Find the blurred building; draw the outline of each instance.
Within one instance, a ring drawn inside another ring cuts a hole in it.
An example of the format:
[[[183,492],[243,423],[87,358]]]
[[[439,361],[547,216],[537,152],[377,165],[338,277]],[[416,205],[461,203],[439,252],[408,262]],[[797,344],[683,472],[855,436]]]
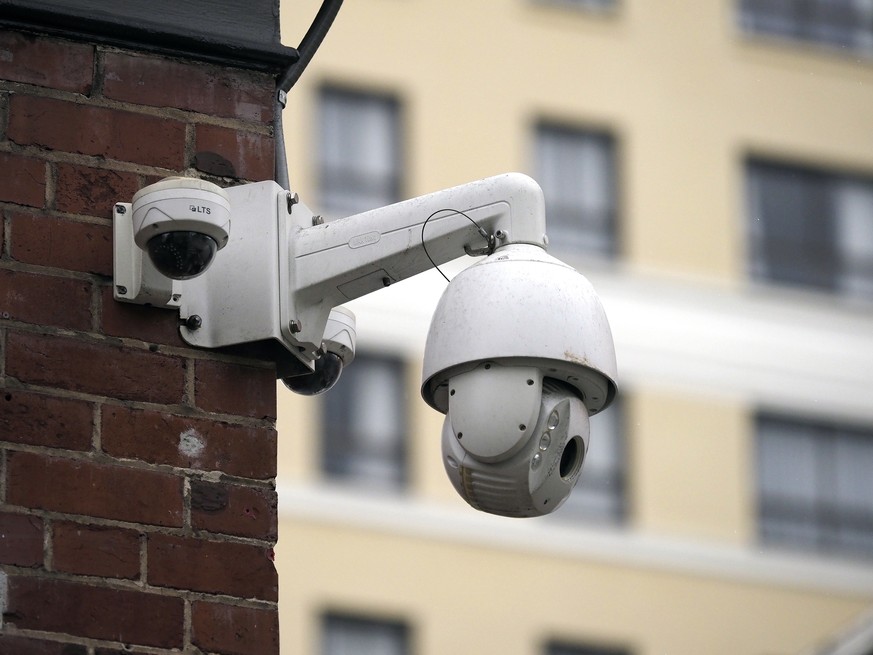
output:
[[[873,605],[873,1],[864,0],[357,0],[346,3],[316,59],[289,98],[285,127],[293,187],[311,207],[333,218],[512,169],[534,175],[546,193],[551,251],[587,275],[603,299],[615,337],[621,389],[617,406],[592,420],[592,438],[579,488],[557,513],[539,520],[501,519],[474,511],[457,498],[442,469],[439,441],[442,418],[418,397],[421,354],[431,312],[446,283],[435,270],[352,303],[358,319],[358,357],[332,392],[316,400],[280,391],[280,602],[283,654],[444,655],[451,653],[518,655],[790,655],[827,649]],[[284,4],[285,40],[300,39],[292,29],[318,8],[308,0]],[[449,277],[466,263],[458,261],[442,268]],[[851,655],[870,655],[869,642]]]

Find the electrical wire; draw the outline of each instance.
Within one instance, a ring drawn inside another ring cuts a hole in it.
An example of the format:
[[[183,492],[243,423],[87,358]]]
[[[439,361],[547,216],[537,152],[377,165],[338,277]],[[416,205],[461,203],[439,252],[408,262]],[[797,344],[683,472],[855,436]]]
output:
[[[495,238],[491,235],[466,213],[460,210],[448,208],[444,208],[435,211],[426,218],[422,225],[421,232],[421,244],[425,255],[432,265],[448,283],[452,282],[439,267],[431,256],[427,249],[424,232],[428,222],[442,212],[450,212],[456,215],[461,215],[476,227],[479,234],[486,239],[488,245],[480,254],[489,254],[494,250]]]
[[[275,142],[274,177],[277,183],[285,189],[289,189],[289,178],[287,156],[285,149],[282,120],[282,112],[286,103],[286,94],[297,82],[313,58],[316,52],[330,29],[341,7],[343,0],[324,0],[310,26],[297,48],[298,57],[285,71],[277,84],[276,105],[274,115],[274,138]]]

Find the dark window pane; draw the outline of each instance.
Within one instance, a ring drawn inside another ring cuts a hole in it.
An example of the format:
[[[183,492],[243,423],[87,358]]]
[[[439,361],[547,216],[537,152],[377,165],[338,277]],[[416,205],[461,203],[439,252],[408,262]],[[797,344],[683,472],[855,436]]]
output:
[[[388,97],[335,89],[324,89],[320,96],[319,169],[319,185],[323,210],[335,217],[344,216],[390,204],[399,200],[400,154],[399,109],[396,101]]]
[[[536,129],[536,177],[545,194],[547,225],[551,248],[561,251],[575,250],[610,255],[616,253],[616,196],[614,143],[610,135],[543,124]]]
[[[861,297],[873,297],[873,181],[800,167],[753,160],[747,166],[748,217],[750,268],[752,276],[761,280],[833,291]]]
[[[332,614],[328,614],[323,618],[322,655],[406,655],[410,652],[409,645],[408,629],[403,623],[373,620],[363,618]]]
[[[873,459],[873,430],[861,430],[855,427],[804,421],[773,415],[761,415],[757,421],[757,478],[760,536],[764,542],[825,552],[873,556]]]
[[[353,363],[345,369],[335,387],[323,397],[323,412],[322,467],[327,476],[376,488],[396,489],[403,487],[406,481],[406,457],[405,448],[406,424],[406,404],[402,361],[396,358],[371,356],[359,353]]]

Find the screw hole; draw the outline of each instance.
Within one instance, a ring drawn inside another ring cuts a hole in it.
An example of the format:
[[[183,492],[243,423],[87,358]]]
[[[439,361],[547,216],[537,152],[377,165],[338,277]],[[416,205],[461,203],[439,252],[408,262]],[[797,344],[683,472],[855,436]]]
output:
[[[491,368],[491,364],[490,363],[486,363],[484,366],[485,371],[486,370],[489,370]]]
[[[519,424],[519,430],[522,431],[526,430],[526,425],[524,424]]]
[[[453,389],[450,390],[450,395],[453,396],[455,395],[455,390]]]
[[[457,438],[460,439],[463,437],[463,433],[462,432],[458,432],[457,434]]]
[[[530,379],[527,380],[527,385],[530,386],[532,386],[534,384],[534,380]]]

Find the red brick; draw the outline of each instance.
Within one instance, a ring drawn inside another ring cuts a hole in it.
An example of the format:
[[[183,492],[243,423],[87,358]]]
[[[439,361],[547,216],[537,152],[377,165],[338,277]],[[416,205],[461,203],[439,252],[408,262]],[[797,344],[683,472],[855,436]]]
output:
[[[277,496],[274,490],[262,488],[191,480],[191,520],[193,528],[216,533],[221,533],[247,537],[276,540],[277,536]]]
[[[174,169],[184,168],[185,125],[181,122],[166,118],[36,96],[14,95],[10,99],[7,138],[20,145],[34,145],[65,152],[89,155]]]
[[[23,322],[82,330],[90,329],[91,319],[90,303],[91,288],[89,283],[79,280],[26,273],[8,270],[0,270],[0,317]]]
[[[58,163],[57,168],[57,184],[55,194],[56,209],[61,211],[98,217],[111,217],[114,205],[119,202],[130,202],[134,194],[140,187],[138,176],[134,173],[82,166],[72,164]]]
[[[268,74],[238,70],[206,64],[181,62],[155,57],[110,52],[105,54],[103,94],[109,98],[149,106],[170,107],[217,116],[238,118],[268,124],[272,121],[276,82]]]
[[[155,525],[182,527],[182,478],[163,473],[47,456],[24,452],[8,452],[7,457],[7,503],[14,505],[86,516]]]
[[[111,287],[103,287],[101,295],[101,311],[100,316],[102,333],[111,336],[133,338],[148,342],[183,347],[187,346],[179,334],[178,313],[170,310],[158,311],[152,307],[116,301]]]
[[[277,574],[272,561],[272,550],[256,546],[159,534],[149,534],[147,555],[148,583],[152,585],[216,594],[224,594],[245,598],[254,598],[273,601],[278,600],[278,585]]]
[[[84,94],[89,94],[91,87],[94,53],[94,46],[85,44],[57,40],[16,32],[6,31],[0,33],[0,79],[30,84]]]
[[[46,185],[45,168],[46,164],[42,160],[10,153],[0,152],[0,198],[0,202],[9,202],[17,204],[40,208],[45,206]]]
[[[69,522],[55,522],[53,526],[53,555],[52,566],[53,570],[76,574],[131,579],[139,577],[140,569],[140,534],[135,531],[101,526],[85,525]]]
[[[15,389],[6,389],[0,396],[0,441],[19,443],[82,451],[90,449],[93,430],[93,412],[91,404],[83,401],[53,397]]]
[[[11,655],[87,655],[87,647],[79,644],[70,644],[65,641],[51,641],[29,637],[4,635],[0,634],[0,653]]]
[[[221,422],[116,406],[105,406],[103,410],[102,437],[103,450],[114,457],[132,458],[151,463],[210,471],[217,470],[230,475],[255,479],[275,478],[277,441],[275,429],[237,426]]]
[[[279,635],[278,614],[277,610],[238,607],[218,603],[196,602],[192,605],[192,642],[203,651],[219,653],[223,655],[279,655]]]
[[[246,366],[211,360],[200,360],[195,363],[195,387],[196,405],[206,411],[264,418],[276,418],[276,378],[274,369]]]
[[[43,550],[43,522],[39,517],[5,512],[0,512],[0,564],[28,567],[41,567],[44,559]]]
[[[82,637],[164,648],[181,648],[183,644],[184,601],[180,598],[127,589],[114,589],[45,578],[10,576],[8,580],[8,598],[4,617],[18,628],[76,635]]]
[[[198,125],[196,129],[196,138],[194,167],[209,174],[257,181],[273,179],[274,171],[274,139],[270,136],[210,125]]]
[[[16,261],[76,271],[111,276],[113,271],[112,228],[107,225],[94,224],[54,217],[17,214],[12,217],[10,240],[11,255]]]
[[[127,348],[110,343],[94,342],[67,337],[11,332],[7,335],[7,374],[23,382],[57,387],[68,390],[107,396],[123,399],[168,404],[180,403],[183,399],[185,361],[181,358]]]

